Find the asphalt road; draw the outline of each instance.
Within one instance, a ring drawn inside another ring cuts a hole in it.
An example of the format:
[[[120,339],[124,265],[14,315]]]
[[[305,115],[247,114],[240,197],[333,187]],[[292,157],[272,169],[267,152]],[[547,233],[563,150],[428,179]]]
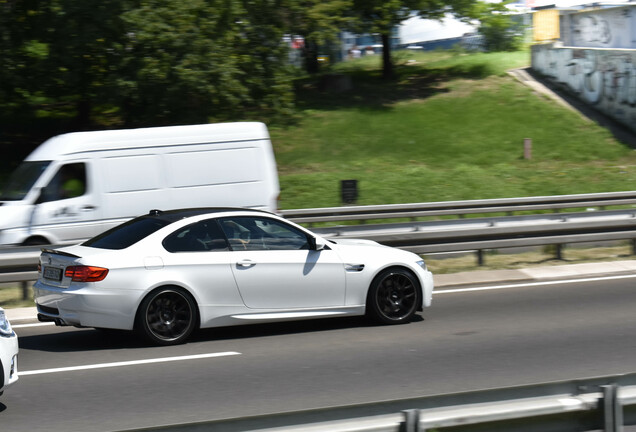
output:
[[[436,292],[432,306],[423,313],[421,319],[405,326],[373,326],[363,318],[335,319],[206,330],[196,334],[192,342],[178,347],[146,347],[128,333],[106,333],[90,329],[58,328],[51,326],[19,327],[21,379],[0,398],[0,431],[109,431],[373,401],[629,372],[636,372],[636,278],[579,283],[563,283],[467,292]]]

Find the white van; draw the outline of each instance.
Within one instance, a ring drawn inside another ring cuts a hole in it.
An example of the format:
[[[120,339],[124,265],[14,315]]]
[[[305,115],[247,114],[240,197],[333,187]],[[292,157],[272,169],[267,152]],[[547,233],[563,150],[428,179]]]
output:
[[[49,139],[32,152],[11,176],[0,197],[0,244],[51,244],[74,243],[89,238],[129,219],[154,209],[209,207],[240,207],[276,211],[279,188],[276,165],[267,127],[262,123],[244,122],[71,133],[60,135]]]

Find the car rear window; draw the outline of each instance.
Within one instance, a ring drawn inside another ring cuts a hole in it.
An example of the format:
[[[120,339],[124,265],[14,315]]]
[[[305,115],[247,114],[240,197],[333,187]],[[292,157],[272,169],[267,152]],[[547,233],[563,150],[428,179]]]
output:
[[[83,246],[105,249],[118,250],[124,249],[136,243],[146,237],[171,223],[171,221],[153,217],[141,217],[129,221],[121,225],[115,227],[83,243]]]

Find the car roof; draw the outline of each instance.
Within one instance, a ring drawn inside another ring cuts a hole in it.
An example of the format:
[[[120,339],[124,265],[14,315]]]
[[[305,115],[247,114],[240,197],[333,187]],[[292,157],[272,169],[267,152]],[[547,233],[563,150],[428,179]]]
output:
[[[227,207],[209,207],[205,208],[197,208],[177,209],[167,210],[165,211],[157,209],[150,210],[148,214],[141,217],[152,217],[172,223],[182,219],[208,214],[212,215],[220,213],[237,212],[246,213],[266,214],[271,215],[272,213],[263,210]]]

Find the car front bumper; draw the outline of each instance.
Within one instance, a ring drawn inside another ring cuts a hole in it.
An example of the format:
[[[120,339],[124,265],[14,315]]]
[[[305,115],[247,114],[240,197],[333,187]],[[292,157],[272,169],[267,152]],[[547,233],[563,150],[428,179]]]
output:
[[[17,336],[14,332],[12,336],[0,336],[0,360],[2,365],[3,379],[0,383],[0,393],[9,386],[15,383],[18,379],[18,340]]]

